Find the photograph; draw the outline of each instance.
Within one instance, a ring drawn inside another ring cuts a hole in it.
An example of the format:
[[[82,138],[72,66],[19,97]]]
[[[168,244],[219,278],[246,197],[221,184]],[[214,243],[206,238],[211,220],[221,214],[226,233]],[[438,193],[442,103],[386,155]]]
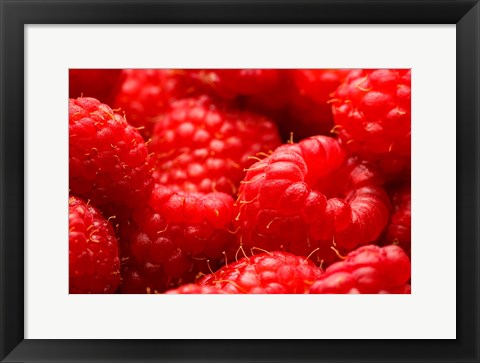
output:
[[[284,0],[280,1],[132,0],[0,0],[0,257],[0,363],[28,362],[339,363],[480,362],[480,0]]]
[[[126,69],[69,69],[69,294],[411,294],[411,69]]]

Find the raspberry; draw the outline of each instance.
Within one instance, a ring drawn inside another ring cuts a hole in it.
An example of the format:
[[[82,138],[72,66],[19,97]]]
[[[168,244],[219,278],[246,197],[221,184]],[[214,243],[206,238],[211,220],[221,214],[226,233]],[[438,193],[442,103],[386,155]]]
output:
[[[113,112],[110,107],[93,98],[69,99],[69,177],[71,193],[92,201],[96,206],[101,207],[107,204],[116,204],[131,207],[138,205],[147,198],[152,182],[147,148],[141,136],[136,129],[127,123],[123,117]]]
[[[157,123],[149,149],[156,154],[156,169],[153,175],[160,184],[173,185],[188,191],[210,192],[215,191],[236,194],[238,185],[244,176],[244,169],[253,163],[252,156],[262,152],[269,152],[280,144],[277,128],[270,120],[263,116],[244,111],[231,110],[215,105],[207,96],[194,99],[186,99],[175,102],[170,113]]]
[[[69,197],[69,292],[73,294],[100,293],[114,293],[118,286],[120,281],[120,262],[118,252],[118,243],[110,223],[103,217],[99,211],[79,198],[73,196]]]
[[[223,290],[216,288],[208,286],[204,286],[195,284],[187,284],[181,286],[176,289],[173,289],[166,292],[166,294],[226,294]]]
[[[404,249],[409,256],[411,252],[411,194],[410,185],[406,185],[397,189],[393,194],[393,211],[390,220],[389,225],[387,226],[385,239],[387,244],[397,244]]]
[[[224,253],[229,247],[233,246],[234,236],[231,231],[231,221],[233,217],[234,201],[232,197],[223,193],[212,193],[206,194],[180,191],[176,191],[171,188],[156,184],[147,204],[134,210],[132,217],[133,226],[128,237],[125,255],[127,263],[123,266],[122,277],[122,291],[128,293],[161,292],[178,286],[183,283],[192,282],[199,272],[205,273],[216,267],[224,257]]]
[[[392,178],[400,176],[409,168],[411,151],[411,70],[400,70],[378,69],[376,70],[355,70],[348,75],[346,80],[337,90],[334,95],[333,106],[334,121],[336,125],[335,130],[341,140],[349,150],[359,155],[364,159],[376,162],[386,174]]]
[[[114,106],[123,110],[129,123],[138,128],[146,140],[150,137],[155,124],[160,117],[167,112],[172,101],[178,99],[196,95],[199,91],[193,87],[192,81],[187,77],[183,76],[181,71],[166,69],[128,69],[124,71],[124,80],[114,102]]]
[[[348,157],[338,140],[325,136],[316,136],[303,140],[297,144],[287,144],[279,147],[268,157],[250,167],[240,188],[237,203],[236,227],[238,228],[238,243],[248,248],[257,247],[270,251],[282,250],[299,255],[309,255],[316,251],[317,259],[328,262],[336,257],[331,248],[343,253],[376,240],[386,225],[389,217],[389,203],[387,195],[379,185],[381,181],[373,166]]]
[[[242,258],[236,262],[224,267],[212,274],[206,276],[201,279],[198,284],[205,286],[212,286],[221,289],[227,293],[244,294],[302,294],[306,292],[314,281],[319,279],[323,271],[306,258],[298,256],[288,253],[275,251]]]
[[[121,69],[69,69],[69,98],[86,97],[92,97],[98,99],[104,103],[108,103],[112,102],[115,94],[122,81],[123,75]]]
[[[379,247],[374,245],[369,245],[361,247],[354,251],[349,253],[345,259],[330,266],[326,270],[319,280],[312,285],[309,293],[316,294],[342,294],[357,293],[366,294],[389,293],[410,293],[410,286],[408,282],[410,278],[410,261],[408,257],[400,247],[393,245],[383,247]]]
[[[278,86],[280,77],[280,70],[274,69],[206,69],[202,70],[194,70],[188,71],[191,77],[200,81],[203,85],[208,86],[220,97],[226,99],[232,99],[239,96],[247,96],[265,94],[273,90]]]

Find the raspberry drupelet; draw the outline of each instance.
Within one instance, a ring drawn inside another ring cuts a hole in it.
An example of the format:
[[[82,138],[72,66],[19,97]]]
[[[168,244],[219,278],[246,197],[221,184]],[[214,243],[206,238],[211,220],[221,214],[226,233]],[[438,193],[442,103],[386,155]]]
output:
[[[111,225],[96,208],[77,197],[71,196],[69,200],[69,292],[73,294],[100,293],[115,293],[120,281],[120,264],[118,246],[118,242]]]
[[[199,285],[216,287],[228,293],[239,294],[305,294],[309,289],[311,284],[322,276],[322,270],[316,266],[307,257],[297,256],[289,253],[274,251],[275,252],[262,253],[249,257],[245,256],[237,261],[225,266],[213,273],[202,278],[198,283]]]
[[[275,124],[267,118],[250,112],[229,109],[219,106],[207,97],[180,100],[174,103],[170,112],[157,123],[149,148],[151,152],[155,153],[155,165],[154,178],[160,184],[176,186],[181,190],[203,192],[207,193],[214,191],[223,192],[235,195],[240,182],[244,175],[244,169],[255,162],[255,156],[260,153],[269,153],[280,144],[280,138]]]
[[[232,231],[233,207],[234,201],[232,197],[223,193],[200,193],[177,191],[169,187],[156,184],[147,204],[134,210],[129,234],[122,243],[123,254],[122,275],[122,293],[159,293],[186,283],[192,282],[199,273],[207,273],[218,266],[225,257],[225,252],[234,245],[234,235]]]
[[[238,243],[249,251],[253,246],[269,251],[285,251],[304,256],[311,255],[318,263],[322,260],[327,263],[337,259],[339,253],[344,254],[360,245],[368,244],[376,240],[386,225],[389,217],[389,202],[388,197],[380,185],[382,180],[372,165],[348,157],[343,147],[336,139],[325,136],[317,136],[302,140],[299,144],[286,144],[279,147],[269,156],[249,168],[240,188],[236,208],[236,223]]]
[[[191,70],[186,72],[191,78],[196,80],[205,87],[209,87],[218,97],[229,100],[241,96],[249,96],[263,94],[267,94],[275,89],[279,85],[280,79],[280,74],[281,70],[275,69],[203,69],[199,70]]]
[[[354,70],[347,77],[345,81],[337,90],[332,101],[335,126],[335,131],[346,148],[366,160],[376,162],[385,174],[393,180],[408,173],[410,165],[411,145],[411,71],[407,69],[378,69],[374,70]]]
[[[169,109],[170,103],[178,99],[184,98],[200,94],[203,91],[199,85],[193,85],[191,79],[183,75],[186,72],[172,69],[123,69],[124,79],[113,103],[115,108],[119,108],[124,113],[127,120],[130,124],[138,128],[146,141],[150,138],[155,124]]]
[[[69,180],[71,193],[90,201],[99,208],[110,204],[128,207],[133,207],[141,204],[146,200],[150,192],[152,183],[150,159],[148,155],[148,151],[142,137],[134,127],[128,124],[122,116],[116,113],[107,105],[93,98],[78,98],[69,100]]]
[[[183,285],[175,289],[170,290],[165,293],[167,294],[223,294],[227,293],[225,292],[221,289],[209,286],[204,286],[192,283],[190,284]]]
[[[345,259],[328,267],[320,279],[311,286],[309,293],[314,294],[377,294],[381,293],[386,294],[410,294],[410,288],[409,282],[411,270],[410,260],[403,250],[399,246],[393,245],[382,247],[374,245],[370,245],[361,247],[354,251],[349,253]]]

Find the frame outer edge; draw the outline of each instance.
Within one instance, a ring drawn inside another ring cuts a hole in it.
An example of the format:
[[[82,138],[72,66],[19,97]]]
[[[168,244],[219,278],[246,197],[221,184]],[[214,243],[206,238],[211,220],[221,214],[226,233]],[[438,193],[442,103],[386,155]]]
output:
[[[12,84],[16,81],[23,85],[23,68],[18,72],[6,73],[7,69],[18,69],[18,65],[13,67],[15,60],[23,58],[23,26],[21,14],[10,11],[13,2],[0,1],[2,35],[1,54],[1,66],[0,133],[1,143],[0,170],[1,174],[0,197],[0,220],[3,224],[0,233],[1,275],[0,317],[1,321],[0,358],[6,361],[27,361],[49,360],[46,356],[33,358],[24,351],[27,342],[23,340],[24,317],[23,304],[23,289],[19,290],[19,285],[23,280],[23,262],[23,245],[7,244],[7,237],[12,241],[23,241],[23,220],[23,197],[20,204],[17,198],[22,191],[23,185],[14,184],[19,180],[23,180],[23,144],[15,146],[16,137],[23,136],[24,127],[16,128],[13,136],[5,137],[16,121],[23,118],[23,95],[18,92],[4,93],[5,84]],[[474,191],[473,202],[471,194],[469,200],[465,200],[466,194],[459,195],[459,201],[473,207],[472,216],[465,216],[465,222],[459,221],[457,228],[465,226],[466,230],[475,232],[469,236],[474,238],[474,251],[463,249],[461,256],[473,263],[464,270],[473,274],[472,284],[463,287],[476,288],[474,296],[471,291],[463,296],[464,305],[475,312],[475,317],[464,317],[464,321],[470,318],[474,333],[470,341],[477,345],[474,352],[475,358],[464,356],[465,362],[478,362],[479,356],[478,336],[479,322],[478,306],[479,298],[479,254],[478,242],[479,238],[478,213],[480,204],[479,197],[479,142],[480,138],[479,129],[479,49],[480,5],[477,3],[457,25],[457,35],[470,26],[476,30],[468,42],[470,49],[467,55],[472,57],[470,65],[467,69],[472,70],[476,79],[474,91],[464,99],[462,109],[468,111],[472,106],[476,109],[470,110],[475,118],[474,130],[465,127],[456,135],[465,135],[471,142],[474,137],[473,147],[461,146],[464,151],[474,151],[475,156],[466,159],[468,167],[461,170],[462,174],[467,172],[468,168],[473,167],[466,176],[472,180],[462,179],[466,191]],[[457,94],[457,108],[463,103]],[[464,30],[462,22],[469,23]],[[464,81],[473,78],[471,73]],[[465,301],[470,297],[474,297],[473,301]],[[11,352],[5,359],[6,353]],[[69,360],[74,359],[70,355]],[[18,160],[22,161],[19,166]]]
[[[470,8],[476,4],[477,0],[305,0],[144,0],[78,0],[74,1],[64,0],[1,0],[16,10],[17,14],[21,12],[26,23],[39,24],[172,24],[180,23],[189,24],[223,24],[227,23],[248,24],[313,24],[317,23],[328,24],[383,24],[388,23],[411,24],[421,24],[457,23]]]
[[[5,160],[4,141],[4,122],[5,118],[4,113],[4,82],[0,82],[0,282],[1,286],[0,295],[0,321],[5,321],[6,312],[5,311],[5,305],[6,287],[5,283],[6,277],[4,240],[5,242],[4,229],[4,195],[5,173],[4,158]],[[0,30],[1,34],[0,45],[0,80],[4,79],[5,39],[5,7],[3,2],[0,2]],[[7,328],[5,324],[1,324],[0,329],[0,360],[4,358],[8,350],[6,340]]]
[[[465,361],[480,362],[479,330],[480,326],[479,314],[480,286],[479,270],[480,258],[479,252],[480,246],[480,143],[480,3],[478,2],[457,24],[457,84],[463,87],[457,87],[457,240],[461,243],[457,243],[457,337],[461,342]],[[459,321],[462,325],[460,329]]]
[[[0,170],[1,176],[0,197],[1,245],[1,288],[0,305],[1,311],[0,318],[1,322],[0,359],[4,359],[6,355],[21,343],[24,338],[24,169],[24,136],[23,113],[24,67],[18,65],[19,59],[24,65],[24,25],[21,12],[15,11],[16,4],[6,1],[1,1],[1,24],[2,28],[1,43],[1,124],[0,128],[1,146]],[[13,85],[12,89],[6,90],[6,85]]]

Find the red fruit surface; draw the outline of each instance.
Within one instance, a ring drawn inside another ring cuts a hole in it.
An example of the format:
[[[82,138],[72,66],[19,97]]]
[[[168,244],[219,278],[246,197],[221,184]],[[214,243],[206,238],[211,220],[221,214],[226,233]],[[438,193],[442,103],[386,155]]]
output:
[[[410,185],[406,185],[394,190],[392,199],[393,209],[389,224],[386,229],[385,242],[388,244],[397,244],[404,249],[409,256],[411,252],[411,192]]]
[[[133,207],[144,202],[148,196],[151,188],[152,180],[147,147],[141,136],[135,128],[128,124],[122,116],[116,113],[108,106],[93,98],[69,99],[69,180],[71,193],[79,196],[99,207],[109,204],[115,204]]]
[[[333,106],[334,121],[336,125],[335,132],[348,149],[364,159],[376,162],[386,174],[394,178],[405,174],[409,168],[411,151],[411,71],[407,69],[378,69],[374,70],[354,70],[348,75],[346,80],[337,90],[334,95]]]
[[[236,262],[223,267],[215,273],[205,276],[197,283],[204,286],[210,286],[222,289],[225,293],[244,294],[302,294],[308,291],[312,282],[319,279],[323,271],[306,258],[298,256],[288,253],[275,251],[242,258]]]
[[[311,287],[309,293],[314,294],[350,294],[354,293],[367,294],[389,293],[402,294],[406,294],[410,293],[410,286],[408,283],[410,279],[411,267],[409,258],[401,248],[395,245],[391,245],[382,247],[371,245],[361,247],[354,251],[349,253],[345,259],[330,266],[326,269],[324,274]]]
[[[167,291],[166,294],[224,294],[226,293],[222,290],[214,287],[209,286],[205,286],[194,284],[188,284],[178,287],[178,288]]]
[[[226,99],[232,99],[239,96],[247,96],[265,94],[275,89],[279,83],[279,77],[280,70],[276,69],[203,69],[201,70],[192,70],[188,72],[192,78],[197,80],[205,86],[210,87],[215,94],[220,97]]]
[[[99,211],[79,198],[72,196],[69,199],[69,293],[73,294],[102,293],[114,293],[120,283],[120,264],[117,240],[112,227]]]
[[[244,169],[251,165],[255,160],[251,158],[261,152],[268,153],[280,144],[277,128],[275,124],[265,117],[250,112],[227,109],[216,105],[207,97],[180,100],[172,104],[172,110],[162,119],[156,125],[149,150],[155,154],[155,168],[154,177],[160,184],[176,186],[183,190],[189,191],[208,192],[217,191],[232,194],[236,194],[239,183],[244,177]]]
[[[184,72],[170,69],[127,69],[122,71],[124,72],[124,79],[114,101],[114,107],[119,108],[123,111],[128,122],[137,128],[147,141],[150,137],[157,120],[169,110],[170,103],[178,99],[184,98],[198,94],[200,90],[194,87],[190,78],[183,76]]]
[[[101,102],[109,104],[111,103],[122,81],[123,75],[121,69],[69,69],[69,98],[88,97],[92,97],[100,100]]]
[[[216,268],[225,256],[224,252],[233,245],[234,237],[232,231],[233,207],[234,201],[232,197],[223,193],[212,193],[206,194],[180,191],[176,191],[171,188],[157,184],[154,188],[148,203],[134,211],[132,217],[132,227],[129,235],[123,244],[125,263],[122,267],[122,292],[129,293],[162,292],[185,283],[193,282],[198,273],[207,273],[212,269]]]
[[[376,240],[386,225],[389,217],[389,204],[388,197],[380,185],[381,181],[373,166],[348,157],[344,149],[336,139],[325,136],[316,136],[303,140],[297,144],[288,144],[280,146],[268,157],[250,167],[240,188],[236,208],[236,225],[239,244],[245,246],[247,250],[256,247],[269,251],[281,250],[304,256],[311,255],[318,261],[329,262],[337,257],[334,249],[343,254],[359,246]]]

